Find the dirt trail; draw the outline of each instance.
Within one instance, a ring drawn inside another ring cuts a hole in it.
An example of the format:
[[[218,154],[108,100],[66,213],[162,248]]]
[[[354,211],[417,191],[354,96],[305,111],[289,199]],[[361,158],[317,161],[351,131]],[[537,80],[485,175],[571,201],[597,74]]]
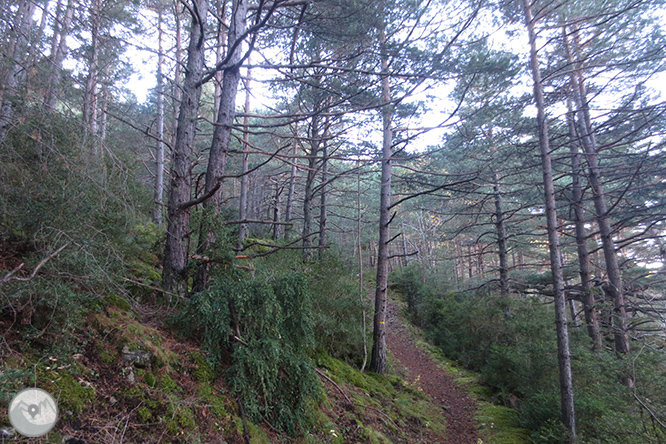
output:
[[[417,342],[412,333],[403,323],[398,314],[399,308],[389,302],[387,321],[389,325],[387,337],[387,347],[395,356],[404,370],[408,379],[414,382],[437,404],[442,406],[442,411],[446,418],[448,440],[445,444],[477,444],[479,437],[477,426],[474,416],[477,406],[474,400],[469,397],[455,382],[453,377],[438,366],[428,354],[417,346]]]

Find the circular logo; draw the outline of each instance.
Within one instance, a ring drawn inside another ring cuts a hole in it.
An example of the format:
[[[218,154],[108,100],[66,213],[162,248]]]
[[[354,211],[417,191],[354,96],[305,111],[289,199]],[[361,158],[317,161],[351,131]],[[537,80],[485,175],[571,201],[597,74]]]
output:
[[[27,437],[37,437],[42,436],[49,432],[54,426],[57,420],[58,409],[55,399],[47,392],[41,389],[35,388],[27,388],[16,394],[9,405],[9,420],[17,432]]]

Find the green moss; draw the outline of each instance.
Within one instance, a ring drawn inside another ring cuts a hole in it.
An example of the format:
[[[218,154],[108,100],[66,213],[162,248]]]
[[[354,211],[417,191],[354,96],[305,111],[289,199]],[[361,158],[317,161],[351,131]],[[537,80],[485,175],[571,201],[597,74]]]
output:
[[[125,312],[129,312],[131,309],[131,304],[124,298],[118,295],[112,293],[106,296],[103,301],[106,306],[114,306]]]
[[[379,431],[370,428],[366,428],[365,433],[366,437],[371,444],[392,444],[392,441]]]
[[[97,348],[96,347],[96,351],[102,361],[103,362],[107,364],[114,362],[118,355],[117,352],[108,350],[108,349],[101,347]]]
[[[141,423],[145,424],[149,422],[151,417],[152,417],[152,414],[151,410],[147,407],[143,406],[143,407],[138,408],[136,412],[140,422]]]
[[[158,385],[160,389],[166,393],[173,393],[180,390],[180,388],[178,385],[168,374],[165,374],[158,377]]]
[[[322,353],[317,358],[319,365],[329,370],[329,377],[337,382],[345,382],[353,385],[367,392],[380,393],[386,396],[390,395],[392,388],[391,382],[382,376],[377,374],[365,374],[354,368],[345,362],[331,357]]]
[[[144,393],[144,392],[141,388],[134,386],[128,388],[124,390],[123,394],[128,398],[139,398],[143,397]]]
[[[518,412],[510,408],[483,403],[475,418],[479,422],[481,432],[484,437],[484,441],[491,444],[528,444],[530,432],[526,429],[519,427],[519,419]]]
[[[192,372],[192,376],[195,381],[200,382],[211,382],[216,379],[216,375],[214,369],[201,353],[197,352],[193,352],[190,354],[190,358],[195,367],[194,371]]]
[[[214,395],[212,387],[208,384],[200,384],[197,388],[197,393],[203,404],[205,404],[210,410],[213,415],[218,418],[225,418],[229,416],[227,408],[227,398],[222,395]]]
[[[147,385],[152,388],[154,388],[156,383],[156,379],[154,375],[152,373],[148,372],[146,372],[144,376],[144,380]]]
[[[251,442],[254,444],[271,444],[270,440],[266,433],[260,428],[248,421],[248,429],[250,434]]]
[[[197,423],[194,414],[191,409],[187,408],[183,408],[179,410],[177,416],[177,420],[181,430],[193,430],[196,426]]]
[[[44,389],[57,397],[60,411],[71,411],[76,414],[80,413],[86,409],[96,398],[96,392],[92,386],[83,385],[76,380],[72,375],[65,373],[58,373],[50,371],[45,373],[41,379]]]

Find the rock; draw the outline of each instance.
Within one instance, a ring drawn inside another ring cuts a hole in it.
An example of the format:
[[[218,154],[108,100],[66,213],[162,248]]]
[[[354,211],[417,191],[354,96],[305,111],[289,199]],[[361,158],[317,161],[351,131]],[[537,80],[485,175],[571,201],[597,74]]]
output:
[[[124,369],[125,373],[125,376],[128,382],[132,383],[133,385],[136,381],[135,375],[134,374],[133,369],[131,366]]]
[[[133,364],[137,367],[142,368],[149,367],[151,360],[151,353],[143,350],[138,350],[130,351],[126,345],[123,349],[123,359]]]
[[[116,404],[118,400],[113,396],[112,395],[109,399],[110,406],[111,405],[112,405]]]

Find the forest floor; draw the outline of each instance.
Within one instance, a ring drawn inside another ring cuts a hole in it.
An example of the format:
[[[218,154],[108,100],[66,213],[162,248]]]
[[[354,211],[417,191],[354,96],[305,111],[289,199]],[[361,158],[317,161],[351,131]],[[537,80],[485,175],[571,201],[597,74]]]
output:
[[[133,443],[159,444],[174,443],[244,443],[242,421],[237,412],[237,404],[220,374],[208,364],[196,340],[182,338],[163,322],[173,309],[146,303],[132,305],[117,296],[106,298],[97,309],[90,311],[74,334],[76,353],[69,358],[51,358],[46,364],[34,359],[36,342],[29,347],[17,330],[17,321],[7,313],[0,313],[0,331],[4,332],[5,348],[0,347],[0,363],[7,369],[0,373],[0,392],[10,393],[31,384],[32,375],[38,377],[38,385],[57,396],[62,416],[47,440],[48,444]],[[435,348],[425,343],[420,332],[403,317],[400,301],[391,301],[388,322],[389,369],[386,376],[362,372],[345,362],[321,353],[315,357],[317,372],[325,389],[324,399],[314,415],[312,428],[297,437],[287,436],[264,422],[253,424],[248,420],[250,439],[253,444],[371,443],[376,444],[518,444],[526,442],[524,431],[516,428],[515,411],[490,403],[476,377],[442,358]],[[125,349],[149,351],[153,357],[149,366],[142,368],[132,366],[123,356]],[[11,430],[6,417],[0,417],[0,431]],[[11,441],[30,443],[37,441],[15,437]]]
[[[476,416],[479,407],[477,401],[471,398],[469,390],[457,382],[458,376],[451,373],[438,363],[435,358],[420,346],[418,335],[419,331],[407,323],[400,315],[400,307],[396,302],[390,302],[387,317],[388,326],[387,333],[387,346],[395,359],[393,363],[394,369],[405,379],[409,381],[431,398],[432,402],[440,406],[446,419],[446,443],[455,444],[477,444],[480,438],[478,430],[479,426]]]

